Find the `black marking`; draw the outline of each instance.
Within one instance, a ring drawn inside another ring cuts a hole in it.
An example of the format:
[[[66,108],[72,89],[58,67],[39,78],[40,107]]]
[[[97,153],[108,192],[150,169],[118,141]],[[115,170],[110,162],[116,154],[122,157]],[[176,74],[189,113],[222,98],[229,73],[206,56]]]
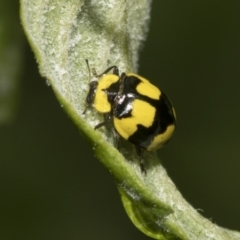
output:
[[[142,84],[142,81],[138,78],[135,76],[130,76],[132,75],[128,76],[126,75],[122,83],[123,85],[123,89],[122,94],[126,94],[131,93],[135,95],[142,95],[136,91],[137,87],[141,82]]]
[[[151,126],[150,127],[146,127],[140,124],[137,124],[137,131],[132,135],[128,138],[128,141],[145,149],[150,145],[153,140],[157,135],[162,134],[166,131],[167,127],[171,125],[175,125],[176,121],[173,111],[172,106],[166,95],[162,93],[160,99],[161,100],[155,101],[155,107],[157,111],[156,112],[154,120]]]
[[[112,105],[113,105],[116,97],[119,90],[119,81],[117,81],[113,83],[106,89],[102,89],[102,92],[103,90],[106,94],[108,99],[108,102]]]
[[[121,95],[117,96],[115,103],[114,101],[113,110],[113,116],[119,119],[131,117],[132,115],[132,102],[134,101],[134,97],[130,97],[126,95]]]
[[[119,94],[124,95],[126,95],[130,97],[131,96],[132,98],[141,100],[148,103],[154,107],[154,108],[158,108],[157,107],[159,100],[160,99],[154,99],[145,95],[143,95],[137,91],[137,86],[141,83],[145,84],[140,79],[135,76],[133,76],[129,75],[131,76],[126,76],[122,82],[121,85],[123,85],[122,88],[123,89],[121,93]],[[171,104],[169,100],[170,106]],[[165,96],[166,98],[166,95]]]

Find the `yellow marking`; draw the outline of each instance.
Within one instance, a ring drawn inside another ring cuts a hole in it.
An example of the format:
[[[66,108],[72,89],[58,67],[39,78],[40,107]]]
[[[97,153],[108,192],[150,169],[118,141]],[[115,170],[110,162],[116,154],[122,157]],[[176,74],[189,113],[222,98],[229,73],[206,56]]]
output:
[[[146,102],[141,100],[136,99],[133,101],[132,108],[131,117],[125,118],[120,119],[114,118],[114,125],[117,131],[123,138],[127,140],[129,137],[137,131],[137,124],[140,124],[148,128],[152,125],[155,116],[156,110],[156,109]]]
[[[169,125],[165,132],[156,136],[148,147],[147,149],[148,151],[152,151],[157,149],[163,147],[164,144],[169,140],[173,133],[175,128],[175,125]]]
[[[99,86],[98,84],[99,89],[106,89],[110,87],[110,85],[118,81],[119,80],[119,76],[112,74],[106,74],[108,75],[104,75],[99,81]]]
[[[106,89],[110,87],[110,85],[118,81],[119,79],[120,78],[116,75],[110,74],[106,75],[105,75],[99,80],[99,84],[96,90],[94,102],[94,106],[97,111],[103,113],[107,113],[111,111],[111,105],[108,101],[106,93],[102,90],[105,89]]]
[[[152,84],[146,79],[138,75],[132,73],[128,73],[127,76],[134,76],[140,80],[141,82],[142,83],[138,84],[136,89],[139,94],[140,92],[140,94],[156,100],[160,99],[161,92],[157,87]]]

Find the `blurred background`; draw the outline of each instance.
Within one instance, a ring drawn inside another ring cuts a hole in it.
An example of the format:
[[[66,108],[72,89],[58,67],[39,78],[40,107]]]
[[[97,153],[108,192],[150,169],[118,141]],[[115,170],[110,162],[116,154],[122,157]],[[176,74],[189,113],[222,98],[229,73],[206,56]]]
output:
[[[153,0],[152,15],[149,36],[141,53],[139,73],[149,79],[162,88],[174,104],[179,119],[176,133],[168,145],[158,153],[168,173],[184,197],[207,218],[221,226],[232,229],[240,230],[240,77],[240,0],[224,0],[178,1]],[[8,124],[1,123],[0,128],[0,240],[76,240],[81,239],[116,240],[149,239],[135,228],[124,212],[113,178],[105,168],[94,158],[91,148],[67,115],[60,106],[46,80],[40,77],[35,59],[24,37],[18,17],[18,3],[12,0],[15,13],[9,26],[13,32],[12,40],[22,38],[23,49],[11,51],[18,56],[25,55],[18,73],[22,76],[19,83],[15,83],[21,93],[16,95],[16,89],[12,90],[17,99],[17,106],[13,103],[15,114]],[[0,107],[4,109],[3,101],[8,101],[2,97]],[[2,22],[5,15],[0,15]],[[9,62],[10,69],[14,62]],[[6,41],[3,37],[0,41]]]

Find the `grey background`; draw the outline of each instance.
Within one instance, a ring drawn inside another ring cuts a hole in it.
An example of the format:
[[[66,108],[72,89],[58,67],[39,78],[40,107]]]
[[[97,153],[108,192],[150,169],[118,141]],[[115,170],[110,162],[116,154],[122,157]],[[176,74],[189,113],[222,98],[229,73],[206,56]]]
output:
[[[152,18],[149,35],[141,55],[139,73],[149,79],[164,90],[174,104],[178,119],[177,131],[170,143],[158,153],[169,174],[185,198],[196,208],[203,210],[202,214],[221,226],[240,230],[240,150],[240,100],[239,96],[240,80],[240,2],[231,0],[227,1],[219,0],[184,1],[174,0],[154,0],[152,10]],[[31,50],[26,46],[25,72],[23,76],[21,104],[16,120],[12,125],[0,127],[0,239],[5,240],[74,240],[81,239],[116,240],[149,239],[134,227],[126,215],[120,201],[113,179],[103,166],[94,158],[91,148],[65,113],[44,80],[40,76]]]

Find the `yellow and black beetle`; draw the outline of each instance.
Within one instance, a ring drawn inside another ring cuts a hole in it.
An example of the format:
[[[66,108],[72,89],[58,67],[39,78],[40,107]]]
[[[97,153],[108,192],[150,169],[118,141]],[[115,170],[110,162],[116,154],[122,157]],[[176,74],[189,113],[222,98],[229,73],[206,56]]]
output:
[[[146,79],[134,73],[123,73],[119,76],[119,69],[115,66],[111,66],[104,71],[103,73],[98,75],[94,71],[94,75],[100,80],[90,82],[90,88],[86,100],[87,106],[92,106],[99,112],[105,115],[105,121],[95,126],[96,129],[104,125],[107,121],[111,120],[115,129],[117,138],[120,136],[135,145],[137,152],[140,157],[140,166],[142,171],[145,172],[144,161],[142,155],[142,149],[150,151],[155,150],[163,146],[170,138],[174,131],[176,123],[176,117],[174,109],[171,103],[167,97],[162,91],[152,84]],[[112,71],[112,74],[106,74],[111,71]],[[89,69],[88,61],[86,61]]]

